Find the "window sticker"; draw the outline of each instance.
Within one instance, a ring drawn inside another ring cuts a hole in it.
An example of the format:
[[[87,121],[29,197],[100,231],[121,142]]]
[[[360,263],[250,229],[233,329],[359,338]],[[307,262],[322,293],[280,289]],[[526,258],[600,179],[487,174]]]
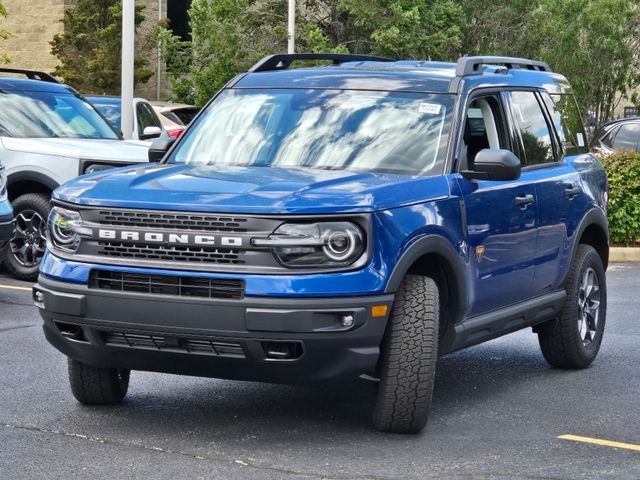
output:
[[[577,133],[576,135],[577,139],[578,147],[585,147],[586,145],[584,138],[584,135],[581,133]]]
[[[419,108],[419,113],[425,113],[429,114],[436,115],[440,114],[441,109],[441,105],[439,104],[427,103],[420,103]]]

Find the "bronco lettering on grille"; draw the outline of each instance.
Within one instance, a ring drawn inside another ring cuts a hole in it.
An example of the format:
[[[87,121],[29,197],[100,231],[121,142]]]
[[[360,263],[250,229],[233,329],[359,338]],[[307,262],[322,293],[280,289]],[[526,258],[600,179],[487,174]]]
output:
[[[97,236],[94,230],[94,235],[100,240],[112,240],[155,243],[165,243],[175,245],[192,245],[233,247],[243,247],[243,237],[218,236],[195,234],[183,234],[156,232],[144,232],[131,230],[97,229]]]

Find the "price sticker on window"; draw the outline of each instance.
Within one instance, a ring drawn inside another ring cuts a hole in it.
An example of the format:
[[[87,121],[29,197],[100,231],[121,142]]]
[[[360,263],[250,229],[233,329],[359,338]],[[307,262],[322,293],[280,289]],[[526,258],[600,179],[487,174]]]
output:
[[[419,108],[419,113],[436,115],[440,114],[441,109],[441,105],[439,104],[427,103],[420,103]]]

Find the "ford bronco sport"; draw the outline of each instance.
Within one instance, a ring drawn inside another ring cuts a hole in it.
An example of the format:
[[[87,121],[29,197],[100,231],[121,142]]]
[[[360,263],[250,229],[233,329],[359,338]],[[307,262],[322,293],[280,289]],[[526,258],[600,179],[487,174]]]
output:
[[[33,294],[42,315],[47,340],[68,357],[72,394],[83,404],[114,404],[124,399],[131,369],[244,380],[293,383],[356,376],[379,380],[373,425],[384,432],[418,432],[426,425],[438,356],[532,326],[546,360],[554,367],[573,369],[589,367],[599,351],[605,323],[608,232],[606,216],[607,182],[602,166],[587,151],[579,112],[566,79],[541,62],[503,57],[465,57],[454,63],[385,60],[354,55],[302,54],[269,56],[222,88],[174,145],[158,144],[149,152],[153,158],[165,154],[161,162],[83,176],[55,190],[49,221],[49,244]],[[297,60],[329,60],[330,65],[287,68]]]

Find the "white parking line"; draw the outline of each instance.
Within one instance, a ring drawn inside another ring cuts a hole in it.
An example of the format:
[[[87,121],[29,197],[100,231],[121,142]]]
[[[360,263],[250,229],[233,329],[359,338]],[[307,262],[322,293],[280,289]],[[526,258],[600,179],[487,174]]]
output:
[[[0,284],[0,289],[20,290],[21,291],[30,291],[33,289],[30,287],[26,287],[11,285],[4,285]]]

